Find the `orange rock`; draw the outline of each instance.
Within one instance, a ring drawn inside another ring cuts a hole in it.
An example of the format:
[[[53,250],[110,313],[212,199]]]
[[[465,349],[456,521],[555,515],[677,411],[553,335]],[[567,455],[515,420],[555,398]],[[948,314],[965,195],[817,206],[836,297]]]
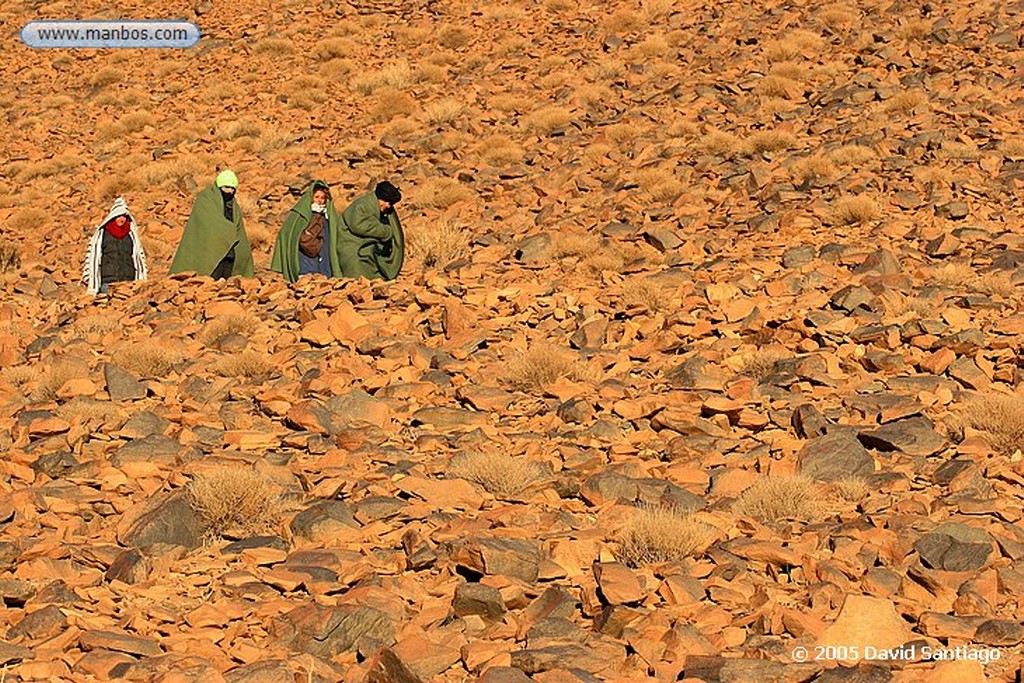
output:
[[[632,570],[620,563],[599,563],[593,565],[594,575],[603,596],[608,603],[613,605],[639,603],[643,598],[645,593],[641,588],[639,580]]]
[[[900,647],[914,637],[908,625],[897,613],[892,602],[886,599],[852,594],[847,596],[836,620],[828,626],[815,643],[815,647],[834,647],[838,653],[845,647],[849,657],[837,657],[837,660],[847,663],[853,663],[861,659],[866,648],[872,648],[876,650],[889,650]]]

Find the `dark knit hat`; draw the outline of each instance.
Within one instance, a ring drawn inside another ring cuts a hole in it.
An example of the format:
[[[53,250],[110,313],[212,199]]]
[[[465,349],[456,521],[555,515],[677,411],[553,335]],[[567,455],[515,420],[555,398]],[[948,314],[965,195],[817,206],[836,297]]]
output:
[[[393,205],[401,201],[402,196],[398,188],[388,181],[382,181],[376,185],[374,192],[377,198]]]

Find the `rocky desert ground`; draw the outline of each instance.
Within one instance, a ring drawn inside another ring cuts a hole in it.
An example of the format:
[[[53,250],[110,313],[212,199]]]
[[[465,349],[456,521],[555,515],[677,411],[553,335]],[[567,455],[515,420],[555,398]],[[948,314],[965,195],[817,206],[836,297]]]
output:
[[[1024,2],[942,0],[815,2],[521,0],[56,2],[7,0],[0,5],[3,132],[0,152],[0,680],[581,683],[596,681],[968,682],[1021,680],[1024,607],[1024,360]],[[340,204],[386,177],[400,186],[410,259],[392,283],[304,278],[292,287],[267,269],[277,227],[312,178],[328,180]],[[225,167],[235,169],[258,276],[222,282],[166,274],[194,195]],[[174,18],[196,22],[204,38],[188,50],[33,50],[19,43],[18,29],[37,18]],[[93,300],[78,283],[87,239],[120,194],[138,217],[152,276]]]

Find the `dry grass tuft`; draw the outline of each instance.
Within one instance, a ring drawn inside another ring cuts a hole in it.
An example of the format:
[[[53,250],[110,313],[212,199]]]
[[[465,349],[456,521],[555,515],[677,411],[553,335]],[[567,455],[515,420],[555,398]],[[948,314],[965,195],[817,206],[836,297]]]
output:
[[[804,158],[794,162],[790,168],[790,175],[795,185],[805,185],[826,182],[834,178],[837,172],[837,167],[831,159],[821,154],[817,154],[813,156]]]
[[[66,154],[55,156],[49,159],[25,165],[15,176],[15,180],[21,183],[25,183],[35,179],[57,176],[79,168],[83,163],[81,157]]]
[[[928,279],[931,283],[942,286],[990,295],[997,295],[1009,298],[1017,290],[1009,274],[1000,272],[979,273],[968,263],[946,263],[928,272]]]
[[[632,9],[628,8],[622,8],[617,10],[607,17],[604,23],[605,30],[612,33],[629,33],[643,28],[645,21],[643,15]]]
[[[97,421],[103,421],[119,411],[117,406],[107,401],[102,401],[81,397],[77,397],[58,407],[55,412],[61,417],[71,423]]]
[[[33,207],[31,208],[23,209],[12,215],[7,221],[7,227],[19,232],[32,229],[33,232],[38,233],[39,229],[49,226],[52,220],[50,213],[42,209]]]
[[[108,66],[101,69],[94,74],[91,79],[91,84],[95,87],[104,87],[118,82],[122,80],[124,75],[121,69],[112,66]]]
[[[472,191],[457,180],[452,178],[442,177],[433,177],[416,186],[414,193],[414,201],[419,207],[441,209],[447,208],[459,202],[472,199],[474,195]]]
[[[944,141],[937,152],[937,158],[946,159],[968,161],[977,161],[981,154],[981,151],[975,143],[971,142],[949,141]]]
[[[21,267],[21,254],[19,246],[15,242],[5,239],[0,239],[0,273],[6,273],[15,271]]]
[[[909,114],[923,105],[928,102],[928,97],[923,91],[915,89],[901,92],[894,95],[883,103],[883,110],[888,114]]]
[[[853,26],[859,20],[859,14],[854,10],[850,8],[836,5],[824,9],[819,16],[821,22],[824,26],[834,28]]]
[[[156,342],[145,344],[133,344],[123,346],[108,360],[125,370],[143,378],[161,378],[167,375],[184,360],[184,355],[179,347],[165,343]]]
[[[555,258],[576,257],[587,257],[599,252],[602,248],[600,236],[587,232],[558,232],[553,241],[553,253]]]
[[[523,352],[519,352],[506,362],[505,377],[514,388],[526,391],[541,390],[562,378],[577,381],[587,380],[592,375],[585,363],[578,355],[566,349],[546,344],[538,344]]]
[[[15,387],[22,392],[28,384],[39,377],[39,370],[35,367],[27,365],[17,365],[5,367],[0,371],[0,380]]]
[[[258,55],[263,55],[272,57],[276,56],[292,54],[295,49],[293,42],[289,39],[277,38],[266,38],[259,41],[252,46],[252,52]]]
[[[412,115],[417,109],[417,104],[412,95],[407,92],[391,87],[384,87],[374,93],[373,102],[369,108],[370,119],[376,122],[387,122],[397,117]]]
[[[859,165],[877,158],[877,153],[871,148],[861,145],[846,145],[838,148],[829,155],[829,159],[835,164],[842,167]]]
[[[630,278],[623,283],[623,292],[622,301],[627,308],[641,307],[654,314],[666,309],[670,299],[665,293],[663,288],[649,278],[635,276]]]
[[[257,138],[261,137],[266,129],[264,125],[258,122],[249,120],[235,120],[218,127],[217,132],[218,139],[225,140],[236,140],[242,138]]]
[[[441,31],[438,40],[441,46],[448,49],[455,50],[465,47],[471,42],[473,35],[471,31],[464,26],[448,26]]]
[[[705,134],[698,142],[699,148],[706,153],[730,158],[738,155],[743,152],[744,146],[742,139],[738,136],[732,133],[716,129],[712,129]]]
[[[993,393],[975,396],[966,402],[959,411],[957,418],[964,427],[969,427],[983,432],[990,443],[997,451],[1009,455],[1024,448],[1024,396],[1019,393],[1010,395]]]
[[[841,502],[850,503],[858,503],[868,496],[872,490],[869,484],[863,478],[849,477],[830,482],[825,489],[829,495],[837,499]]]
[[[327,62],[338,58],[347,57],[352,54],[352,42],[349,38],[337,37],[329,37],[320,40],[313,46],[313,53],[320,61]]]
[[[367,95],[371,94],[383,87],[390,87],[402,90],[411,85],[414,79],[412,70],[406,62],[399,62],[368,73],[362,72],[351,82],[351,86],[358,94]]]
[[[407,232],[407,246],[410,258],[419,258],[424,268],[443,267],[454,261],[464,258],[469,254],[469,233],[462,225],[450,219],[427,221],[421,220]]]
[[[758,349],[749,355],[744,361],[739,370],[739,374],[748,376],[759,381],[772,373],[779,362],[792,357],[790,353],[779,347],[770,346]]]
[[[567,125],[572,119],[572,114],[568,109],[558,106],[545,106],[528,114],[521,119],[522,126],[527,130],[541,136],[547,136]]]
[[[222,357],[214,366],[214,371],[224,377],[239,377],[252,380],[266,380],[277,373],[277,365],[268,355],[251,351],[243,351],[243,352]]]
[[[734,513],[770,523],[783,519],[794,519],[806,521],[816,521],[827,515],[829,510],[828,499],[821,485],[812,478],[801,475],[789,476],[764,476],[744,491],[734,505]]]
[[[514,457],[505,453],[493,452],[479,452],[455,455],[450,462],[445,473],[447,478],[464,479],[478,484],[496,497],[507,498],[518,496],[544,477],[544,469],[540,464],[521,457]]]
[[[50,365],[45,373],[39,378],[39,382],[31,396],[32,400],[37,402],[53,400],[61,388],[69,381],[85,377],[87,373],[80,365],[68,362],[56,361]]]
[[[75,321],[73,327],[76,333],[83,335],[95,334],[104,335],[121,327],[121,322],[114,316],[99,314],[85,316]]]
[[[633,567],[644,565],[679,561],[702,552],[712,540],[714,531],[711,527],[692,516],[671,508],[639,508],[620,530],[617,536],[619,547],[618,556],[621,561]]]
[[[1006,139],[999,144],[998,148],[1004,157],[1011,160],[1024,160],[1024,137],[1015,137]]]
[[[236,334],[244,336],[250,335],[257,329],[259,321],[256,317],[249,314],[231,314],[218,317],[207,323],[199,336],[200,340],[207,346],[214,346],[227,336]]]
[[[423,114],[426,121],[434,125],[439,125],[449,124],[455,120],[466,111],[466,105],[462,100],[452,97],[448,97],[430,103],[424,107]]]
[[[485,139],[475,148],[475,152],[481,160],[496,166],[521,163],[525,157],[525,152],[523,148],[506,135],[494,134]]]
[[[792,148],[797,145],[797,137],[788,131],[770,130],[764,130],[756,133],[749,137],[745,141],[745,146],[749,154],[763,154]]]
[[[875,200],[868,196],[862,195],[842,197],[836,200],[831,207],[831,220],[838,225],[854,225],[863,224],[878,219],[881,215],[881,209]]]
[[[685,185],[675,174],[672,168],[656,167],[647,167],[637,171],[635,175],[637,184],[644,190],[657,202],[671,203],[681,195],[685,189]]]
[[[280,524],[283,511],[283,503],[279,487],[269,478],[240,464],[236,466],[221,466],[199,474],[186,486],[186,494],[191,505],[201,516],[206,526],[206,533],[209,538],[230,537],[244,537],[273,532]]]
[[[755,93],[767,97],[775,98],[792,99],[797,99],[804,90],[797,80],[774,73],[770,73],[762,78],[755,84],[754,89]]]

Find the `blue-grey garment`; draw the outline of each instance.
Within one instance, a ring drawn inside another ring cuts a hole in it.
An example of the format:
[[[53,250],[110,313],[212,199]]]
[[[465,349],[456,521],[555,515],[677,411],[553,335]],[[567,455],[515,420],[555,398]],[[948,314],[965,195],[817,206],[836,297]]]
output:
[[[299,275],[312,274],[318,273],[328,277],[332,276],[330,257],[330,234],[328,221],[325,215],[324,219],[322,236],[323,236],[321,248],[318,257],[314,258],[306,256],[300,249],[298,254],[299,260]]]

